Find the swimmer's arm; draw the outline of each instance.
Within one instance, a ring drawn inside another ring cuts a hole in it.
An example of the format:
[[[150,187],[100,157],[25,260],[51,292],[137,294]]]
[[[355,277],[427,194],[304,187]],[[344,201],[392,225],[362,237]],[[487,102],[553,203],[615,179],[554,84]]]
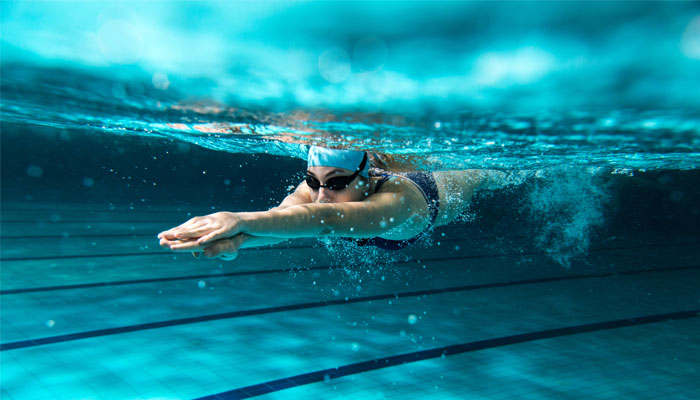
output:
[[[407,198],[395,193],[376,193],[364,201],[337,203],[312,203],[296,205],[282,209],[277,209],[261,212],[239,213],[241,231],[253,235],[283,237],[290,238],[331,236],[365,238],[379,236],[393,229],[412,218],[427,218],[427,207],[422,197]],[[417,234],[424,224],[418,223],[414,225],[417,231],[406,232],[407,237]]]
[[[205,229],[198,233],[197,228],[201,228],[203,224],[196,220],[207,217],[196,217],[179,226],[163,232],[158,235],[160,245],[175,251],[195,251],[204,250],[206,256],[211,256],[207,253],[219,254],[223,252],[229,253],[236,252],[241,248],[248,248],[276,244],[288,240],[289,237],[260,236],[244,233],[237,229],[233,231],[234,235],[229,235],[227,241],[225,235],[218,235],[198,244],[197,239],[206,234],[211,233],[211,229]],[[290,207],[311,202],[310,197],[304,183],[302,183],[276,207],[270,210],[280,210]],[[223,215],[236,215],[236,213],[217,213],[213,215],[221,215],[216,220],[221,222]]]
[[[244,233],[240,234],[242,242],[239,248],[250,248],[278,244],[291,238],[288,237],[258,236]],[[293,206],[312,202],[308,193],[309,192],[302,188],[303,184],[300,184],[295,190],[294,192],[287,196],[285,198],[278,206],[271,209],[272,210],[281,210]]]
[[[288,207],[302,204],[311,203],[311,199],[305,184],[303,181],[300,185],[298,185],[294,192],[285,197],[285,198],[280,204],[280,205],[272,209],[283,209]]]

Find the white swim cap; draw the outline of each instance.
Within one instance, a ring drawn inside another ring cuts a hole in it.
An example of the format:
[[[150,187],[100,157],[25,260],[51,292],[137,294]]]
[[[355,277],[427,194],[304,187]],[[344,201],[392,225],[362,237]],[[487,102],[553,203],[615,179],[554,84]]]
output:
[[[307,162],[308,162],[308,167],[317,166],[332,167],[345,169],[351,171],[357,171],[360,167],[366,153],[362,151],[333,149],[316,146],[312,146],[309,150]],[[363,169],[358,174],[368,179],[369,173],[369,162],[366,162]]]

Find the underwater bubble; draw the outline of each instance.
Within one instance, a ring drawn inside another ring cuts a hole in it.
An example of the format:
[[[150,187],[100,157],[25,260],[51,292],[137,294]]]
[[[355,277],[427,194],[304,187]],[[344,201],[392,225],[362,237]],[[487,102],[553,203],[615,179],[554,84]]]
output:
[[[50,328],[54,326],[55,325],[55,321],[53,320],[50,320],[46,321],[46,326]]]
[[[38,178],[42,176],[43,175],[43,171],[41,167],[32,164],[28,166],[26,171],[27,175],[31,177]]]
[[[206,282],[202,280],[198,281],[198,286],[201,290],[202,289],[206,287]]]
[[[414,325],[417,321],[417,317],[414,315],[412,314],[408,316],[408,320],[407,318],[409,324]]]
[[[344,49],[337,47],[324,51],[319,57],[318,62],[318,67],[320,75],[327,81],[334,84],[339,83],[347,79],[351,72],[351,67],[350,58]]]
[[[351,345],[351,349],[354,351],[358,351],[360,346],[359,345],[357,342],[353,342]]]
[[[93,179],[89,177],[84,177],[82,183],[85,187],[93,187],[94,185],[94,181]]]
[[[682,51],[687,57],[695,59],[700,59],[700,14],[691,21],[685,30],[682,37],[681,41],[681,45]]]
[[[153,85],[156,89],[163,90],[167,90],[170,84],[170,82],[168,78],[165,74],[161,73],[155,73],[152,77],[152,81]]]

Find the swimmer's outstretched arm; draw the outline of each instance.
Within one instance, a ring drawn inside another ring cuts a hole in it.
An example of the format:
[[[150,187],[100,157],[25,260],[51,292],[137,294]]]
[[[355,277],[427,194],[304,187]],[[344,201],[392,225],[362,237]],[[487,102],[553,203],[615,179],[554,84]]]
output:
[[[267,236],[258,236],[242,233],[232,237],[218,240],[200,248],[191,250],[200,250],[207,257],[216,257],[223,254],[232,259],[236,257],[239,249],[257,247],[277,244],[290,238],[286,238]],[[287,196],[278,206],[272,209],[283,209],[292,206],[306,203],[311,201],[306,190],[300,190],[302,185],[299,185],[294,192]],[[167,231],[161,232],[158,236],[161,246],[169,248],[176,244],[180,244],[187,241],[176,238],[175,230],[182,227],[188,223]],[[194,252],[195,257],[198,257],[199,252]],[[190,242],[199,238],[193,238],[189,240]]]
[[[336,203],[307,203],[294,205],[284,208],[258,212],[244,212],[240,213],[224,212],[191,219],[184,224],[160,234],[162,246],[164,240],[177,240],[177,243],[166,243],[173,251],[194,251],[199,250],[218,240],[244,234],[261,237],[289,238],[335,236],[364,238],[379,236],[410,220],[414,222],[406,232],[407,237],[413,236],[423,229],[423,220],[427,218],[427,207],[422,197],[408,196],[398,196],[394,193],[379,193],[371,195],[365,201]]]

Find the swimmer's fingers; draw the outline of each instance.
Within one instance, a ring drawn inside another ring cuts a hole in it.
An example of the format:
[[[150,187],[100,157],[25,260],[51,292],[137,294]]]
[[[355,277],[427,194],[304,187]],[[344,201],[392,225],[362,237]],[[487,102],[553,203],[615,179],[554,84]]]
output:
[[[170,248],[173,245],[179,243],[179,241],[175,240],[170,240],[163,237],[159,241],[159,245],[162,247]]]
[[[226,229],[219,229],[202,236],[196,241],[201,245],[206,245],[210,244],[215,241],[221,239],[231,236],[231,232]],[[234,234],[236,233],[238,232],[234,232]]]
[[[171,251],[180,252],[189,252],[202,251],[203,247],[198,244],[196,240],[182,240],[168,244]]]
[[[197,229],[207,224],[207,221],[202,217],[195,217],[178,226],[162,232],[158,234],[158,238],[164,238],[172,240],[173,239],[182,238],[184,233]]]
[[[184,244],[191,243],[196,243],[196,240],[177,240],[160,239],[159,244],[163,247],[173,250],[177,246]]]
[[[202,237],[214,231],[221,229],[219,224],[207,224],[206,225],[198,226],[191,228],[187,230],[182,230],[174,234],[179,239],[197,239]]]
[[[236,258],[238,254],[238,250],[243,242],[241,235],[235,237],[219,240],[204,249],[204,255],[210,258],[214,257],[218,257],[225,260],[232,260]]]
[[[159,236],[159,238],[165,238],[170,240],[177,239],[189,239],[207,237],[206,241],[200,241],[200,245],[225,237],[230,237],[240,232],[240,226],[241,218],[234,213],[224,212],[220,212],[201,217],[196,217],[173,229],[163,232]]]

